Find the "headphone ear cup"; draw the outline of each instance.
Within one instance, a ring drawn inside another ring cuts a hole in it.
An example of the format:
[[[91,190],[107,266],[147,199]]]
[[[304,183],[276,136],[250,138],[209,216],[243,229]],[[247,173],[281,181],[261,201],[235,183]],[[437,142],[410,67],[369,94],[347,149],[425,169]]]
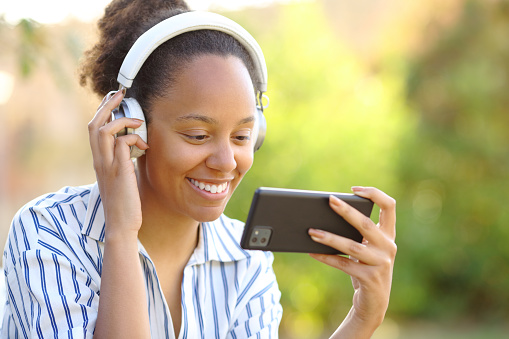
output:
[[[261,147],[264,141],[266,133],[267,126],[265,117],[264,116],[263,112],[258,106],[257,109],[257,114],[258,130],[257,139],[254,148],[254,152],[258,151]]]
[[[120,110],[121,115],[129,118],[133,118],[138,119],[144,121],[138,129],[127,128],[127,134],[135,134],[140,136],[143,141],[147,142],[147,134],[146,121],[141,107],[135,98],[124,98],[120,105]],[[130,152],[131,158],[137,158],[146,153],[144,150],[141,150],[136,146],[132,146]]]

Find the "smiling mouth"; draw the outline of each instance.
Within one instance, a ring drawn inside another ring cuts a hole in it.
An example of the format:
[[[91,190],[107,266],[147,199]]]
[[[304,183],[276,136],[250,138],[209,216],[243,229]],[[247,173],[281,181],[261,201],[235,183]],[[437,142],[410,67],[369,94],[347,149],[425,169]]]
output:
[[[221,193],[227,189],[228,183],[226,182],[222,184],[214,184],[202,182],[199,181],[194,179],[188,178],[189,181],[194,185],[201,190],[203,190],[214,194]]]

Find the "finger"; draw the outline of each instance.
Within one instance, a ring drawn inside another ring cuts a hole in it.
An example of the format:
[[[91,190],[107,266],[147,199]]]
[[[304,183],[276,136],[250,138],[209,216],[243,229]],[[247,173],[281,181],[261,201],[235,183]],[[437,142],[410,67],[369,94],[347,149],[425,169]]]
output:
[[[111,98],[110,94],[111,92],[107,94],[102,100],[99,106],[98,105],[98,110],[101,109],[105,102]]]
[[[135,129],[139,128],[143,123],[144,121],[139,119],[123,117],[123,118],[116,119],[100,127],[100,133],[105,135],[112,136],[116,135],[124,129],[128,128]]]
[[[332,209],[349,223],[357,229],[366,240],[370,242],[377,243],[382,236],[379,229],[371,219],[363,214],[359,211],[347,203],[332,195],[331,195],[329,199],[329,204]]]
[[[142,150],[147,150],[149,147],[147,143],[138,135],[134,134],[130,134],[117,138],[115,141],[115,154],[114,159],[118,162],[123,162],[131,159],[130,152],[130,147],[135,146]]]
[[[124,93],[123,91],[119,91],[108,99],[108,94],[105,98],[106,100],[103,99],[103,103],[99,107],[93,119],[89,123],[88,128],[89,126],[89,132],[91,133],[98,130],[102,126],[108,122],[111,116],[111,111],[115,108],[119,106],[122,99],[123,99]]]
[[[110,162],[115,158],[113,145],[116,145],[115,134],[116,134],[123,129],[127,128],[131,128],[135,129],[141,126],[144,121],[137,119],[127,118],[123,118],[117,119],[101,127],[97,136],[96,149],[93,149],[93,153],[94,153],[101,157],[105,162]],[[147,148],[149,146],[144,142],[140,139],[143,144],[143,147]]]
[[[314,242],[320,243],[338,250],[354,258],[349,260],[358,261],[370,265],[377,265],[379,262],[379,257],[374,253],[372,249],[363,244],[347,238],[321,230],[311,229],[308,232]]]
[[[338,269],[344,272],[354,278],[358,279],[362,268],[367,267],[361,263],[355,262],[345,257],[335,255],[331,255],[310,253],[309,255],[315,259],[327,265]]]
[[[396,233],[396,200],[377,188],[371,187],[354,186],[352,189],[355,194],[360,196],[371,200],[380,207],[380,216],[379,220],[380,226],[384,233],[388,235],[391,239],[395,239]]]

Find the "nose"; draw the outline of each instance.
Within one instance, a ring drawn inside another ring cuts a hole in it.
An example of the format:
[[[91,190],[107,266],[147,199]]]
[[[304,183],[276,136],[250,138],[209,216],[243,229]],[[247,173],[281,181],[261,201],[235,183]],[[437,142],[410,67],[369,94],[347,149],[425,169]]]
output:
[[[217,170],[221,172],[228,173],[234,170],[237,166],[237,162],[235,158],[235,153],[233,148],[230,143],[225,142],[216,144],[207,159],[206,162],[207,167]]]

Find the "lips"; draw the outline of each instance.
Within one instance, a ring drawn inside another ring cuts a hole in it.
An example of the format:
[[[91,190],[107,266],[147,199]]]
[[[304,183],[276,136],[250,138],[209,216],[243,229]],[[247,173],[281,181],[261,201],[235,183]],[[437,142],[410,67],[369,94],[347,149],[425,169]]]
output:
[[[226,190],[228,186],[228,182],[225,182],[220,184],[216,184],[205,182],[199,181],[195,179],[188,178],[189,181],[194,185],[201,190],[203,190],[214,194],[218,194],[221,193]]]

